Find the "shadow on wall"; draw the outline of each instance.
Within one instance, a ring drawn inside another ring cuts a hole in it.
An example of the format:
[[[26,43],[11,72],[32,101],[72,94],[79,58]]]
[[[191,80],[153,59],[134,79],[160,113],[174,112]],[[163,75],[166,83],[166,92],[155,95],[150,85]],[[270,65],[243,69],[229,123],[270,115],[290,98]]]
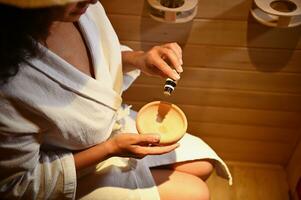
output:
[[[288,65],[295,51],[300,43],[301,35],[301,26],[297,27],[289,28],[280,28],[270,27],[263,25],[258,22],[249,14],[247,28],[247,44],[249,56],[251,61],[253,65],[258,71],[267,72],[276,72],[280,71]],[[258,53],[258,46],[263,47],[268,49],[268,51],[261,51],[261,53]],[[277,60],[277,62],[274,61]]]
[[[159,40],[161,45],[163,43],[175,42],[179,43],[183,49],[188,40],[192,27],[193,23],[192,21],[185,23],[174,24],[164,23],[153,20],[149,20],[149,17],[144,17],[146,12],[147,13],[148,13],[149,7],[147,0],[144,0],[143,9],[141,14],[140,31],[140,40],[146,42],[150,42],[157,43]],[[145,44],[146,43],[141,43],[140,49],[145,50],[149,49],[149,45]]]
[[[245,46],[247,51],[248,61],[257,71],[266,72],[277,72],[281,71],[289,65],[299,66],[296,56],[295,49],[300,48],[301,26],[293,28],[274,28],[265,26],[254,20],[248,11],[251,6],[252,1],[241,1],[226,11],[216,9],[217,15],[213,15],[212,13],[203,11],[200,8],[206,7],[201,5],[202,1],[200,0],[198,15],[200,20],[196,23],[192,21],[184,24],[170,24],[158,22],[154,20],[150,20],[148,16],[148,5],[147,0],[144,0],[143,9],[141,15],[139,40],[142,41],[140,49],[145,50],[150,48],[150,43],[154,43],[161,44],[165,42],[178,42],[184,48],[187,43],[194,44],[220,46],[233,46],[241,47]],[[234,34],[235,26],[246,26],[242,31],[237,28],[238,34]],[[231,55],[220,55],[220,57],[215,59],[220,60],[223,58],[231,57]],[[212,24],[212,18],[217,21],[217,25]],[[205,51],[198,54],[206,54],[208,50],[204,49]],[[296,68],[292,71],[300,71],[300,68]],[[223,21],[229,22],[224,27]],[[233,54],[237,53],[233,47]],[[238,12],[243,9],[245,12]]]

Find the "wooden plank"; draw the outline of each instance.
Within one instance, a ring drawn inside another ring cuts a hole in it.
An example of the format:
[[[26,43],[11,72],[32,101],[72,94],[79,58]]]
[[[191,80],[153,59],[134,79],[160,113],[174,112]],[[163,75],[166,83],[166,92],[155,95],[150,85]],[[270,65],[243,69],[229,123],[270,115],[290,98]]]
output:
[[[208,186],[211,193],[211,199],[214,200],[256,200],[289,200],[288,189],[285,173],[285,170],[282,168],[272,166],[268,167],[265,165],[248,163],[244,164],[237,164],[237,162],[234,164],[227,162],[233,177],[234,182],[233,186],[229,187],[227,181],[217,176],[214,172],[207,181]]]
[[[300,127],[300,121],[301,117],[299,112],[292,112],[272,111],[268,111],[247,109],[225,108],[221,107],[199,106],[184,105],[178,104],[178,105],[186,114],[188,121],[206,122],[211,123],[234,124],[246,125],[267,126],[282,128],[290,128],[294,129]],[[128,104],[133,105],[134,110],[138,110],[148,102],[143,102],[127,101]]]
[[[260,162],[267,163],[280,164],[284,165],[288,161],[290,154],[292,150],[292,146],[290,144],[278,143],[262,141],[255,141],[235,139],[222,138],[210,137],[201,137],[210,146],[220,155],[222,159],[229,160],[236,160],[248,162]]]
[[[207,88],[240,90],[253,91],[269,92],[288,93],[301,94],[301,75],[292,73],[273,73],[255,72],[247,71],[229,70],[225,70],[209,68],[196,68],[184,66],[184,73],[181,74],[181,79],[178,84],[178,86],[189,88]],[[137,79],[136,83],[143,84],[163,86],[164,84],[164,80],[156,77],[151,77],[143,75]]]
[[[233,0],[229,1],[221,0],[199,0],[197,18],[219,19],[228,19],[243,20],[247,20],[250,7],[251,7],[252,1],[250,0]]]
[[[183,50],[183,56],[184,64],[188,66],[199,67],[206,67],[222,69],[228,69],[247,70],[251,71],[274,72],[294,72],[301,73],[301,50],[272,49],[251,48],[239,47],[208,46],[208,45],[189,45],[182,46]],[[135,50],[142,50],[147,51],[152,47],[156,45],[160,45],[162,43],[154,43],[131,41],[121,41],[121,43],[129,46]]]
[[[269,170],[262,168],[247,168],[237,167],[233,166],[233,173],[235,177],[236,191],[235,189],[236,199],[252,200],[256,199],[257,200],[265,200],[269,199],[274,200],[290,200],[288,193],[288,188],[285,171],[283,169],[281,170],[269,169]]]
[[[155,21],[149,17],[145,17],[121,15],[110,15],[109,17],[118,35],[121,40],[128,40],[150,42],[178,42],[184,44],[195,44],[212,45],[227,46],[275,48],[296,49],[301,49],[301,26],[288,29],[281,29],[266,27],[256,22],[221,20],[211,20],[197,19],[190,23],[178,24],[172,24],[162,23]]]
[[[229,184],[227,180],[223,179],[217,175],[215,170],[207,180],[206,182],[208,186],[210,193],[210,199],[213,200],[236,200],[236,195],[235,190],[236,192],[236,187],[240,187],[234,183],[232,186],[229,186]],[[232,174],[234,182],[236,178],[234,173],[233,175],[233,171],[234,171],[233,165],[229,165],[227,164],[230,171]]]
[[[301,111],[301,95],[275,93],[243,91],[223,89],[201,88],[194,88],[184,87],[178,86],[172,95],[172,99],[167,97],[163,94],[163,85],[158,86],[150,85],[145,85],[135,84],[130,88],[123,94],[123,98],[127,101],[139,101],[148,102],[156,100],[162,100],[171,101],[176,104],[196,105],[201,106],[229,107],[237,108],[258,109],[270,110],[287,111]],[[192,95],[193,95],[193,98],[186,98]],[[145,91],[149,91],[146,94]]]
[[[134,15],[142,15],[147,16],[147,2],[143,0],[126,0],[128,1],[120,0],[102,0],[101,3],[105,9],[107,14],[115,14]]]
[[[284,165],[284,163],[286,160],[286,159],[278,157],[272,154],[261,154],[264,152],[257,153],[257,156],[256,154],[244,153],[239,153],[240,149],[237,149],[237,152],[232,152],[230,153],[223,150],[218,150],[217,152],[221,158],[229,160],[231,160],[243,162],[251,162],[262,163],[279,164]],[[284,156],[283,154],[282,156]]]
[[[297,137],[298,133],[295,129],[278,128],[262,126],[252,126],[232,124],[211,123],[188,121],[188,132],[199,137],[223,138],[234,139],[239,139],[249,141],[276,142],[278,143],[293,144]]]
[[[247,20],[249,12],[252,2],[251,0],[233,0],[229,1],[219,0],[199,0],[198,8],[198,12],[196,18],[219,19],[228,19],[243,20]],[[106,10],[108,14],[116,14],[133,15],[137,15],[148,16],[148,5],[146,1],[140,0],[126,0],[128,1],[120,0],[102,0],[101,2]]]
[[[239,167],[256,168],[260,168],[268,170],[280,170],[284,172],[284,170],[285,170],[283,165],[267,163],[263,163],[249,162],[232,161],[230,161],[226,160],[225,162],[229,167],[234,166]]]
[[[289,185],[293,196],[297,199],[297,195],[295,190],[298,182],[301,177],[301,142],[300,137],[297,144],[297,146],[293,152],[292,151],[291,157],[286,167],[286,169],[288,176]],[[300,134],[301,132],[301,128],[299,132]]]

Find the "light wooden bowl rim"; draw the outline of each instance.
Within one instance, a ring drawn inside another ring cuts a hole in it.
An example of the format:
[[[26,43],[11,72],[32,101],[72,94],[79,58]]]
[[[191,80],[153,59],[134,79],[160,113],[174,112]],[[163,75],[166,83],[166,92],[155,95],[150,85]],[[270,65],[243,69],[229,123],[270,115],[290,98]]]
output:
[[[176,105],[172,103],[164,101],[154,101],[149,103],[148,103],[143,106],[138,112],[136,119],[136,127],[139,134],[146,134],[148,133],[143,133],[142,129],[141,131],[140,118],[142,117],[140,117],[145,110],[153,106],[158,106],[165,103],[166,104],[171,105],[171,109],[175,110],[179,115],[182,118],[183,122],[183,126],[181,139],[185,133],[186,133],[188,125],[187,118],[184,112]]]

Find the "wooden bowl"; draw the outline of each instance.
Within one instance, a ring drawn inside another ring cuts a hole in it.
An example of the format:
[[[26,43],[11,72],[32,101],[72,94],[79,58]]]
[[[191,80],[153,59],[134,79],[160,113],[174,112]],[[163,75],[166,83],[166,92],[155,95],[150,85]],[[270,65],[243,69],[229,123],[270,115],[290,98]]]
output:
[[[149,103],[145,105],[139,110],[136,121],[136,127],[140,135],[141,134],[160,134],[160,145],[169,145],[177,142],[183,137],[186,132],[187,128],[187,119],[183,111],[177,106],[173,104],[167,102],[159,101],[155,101]]]

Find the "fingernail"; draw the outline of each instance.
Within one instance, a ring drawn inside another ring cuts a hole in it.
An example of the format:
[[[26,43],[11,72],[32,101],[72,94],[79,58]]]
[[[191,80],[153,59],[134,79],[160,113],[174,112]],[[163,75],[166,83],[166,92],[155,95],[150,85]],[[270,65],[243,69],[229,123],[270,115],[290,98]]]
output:
[[[180,79],[180,75],[178,73],[174,72],[174,78],[175,80],[179,80]]]
[[[183,70],[182,66],[179,66],[178,68],[178,72],[181,73],[183,72]]]

